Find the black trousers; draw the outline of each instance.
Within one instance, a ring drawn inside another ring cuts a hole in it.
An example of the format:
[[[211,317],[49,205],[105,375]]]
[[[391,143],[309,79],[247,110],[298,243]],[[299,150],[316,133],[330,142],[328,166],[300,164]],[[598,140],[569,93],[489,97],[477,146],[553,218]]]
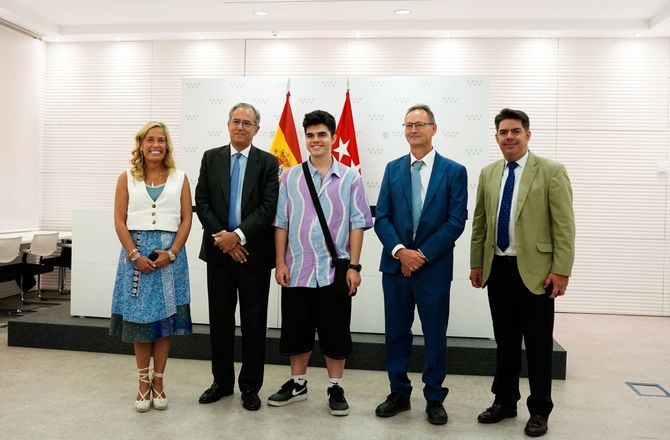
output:
[[[241,323],[242,343],[241,342],[242,365],[238,380],[239,389],[243,392],[258,392],[263,383],[267,321],[268,298],[271,272],[270,268],[256,269],[248,263],[240,264],[232,261],[228,263],[218,264],[207,263],[207,275],[212,365],[212,373],[215,381],[227,389],[233,390],[235,381],[234,365],[235,315],[237,303],[239,297]]]
[[[552,286],[548,287],[543,295],[534,294],[526,288],[519,273],[515,257],[495,256],[488,282],[488,294],[497,348],[496,373],[491,390],[495,395],[495,402],[506,407],[515,406],[520,397],[519,381],[522,359],[522,337],[526,348],[530,394],[527,400],[527,404],[530,414],[548,417],[553,407],[551,396],[551,369],[553,342],[554,308],[554,300],[549,298]]]

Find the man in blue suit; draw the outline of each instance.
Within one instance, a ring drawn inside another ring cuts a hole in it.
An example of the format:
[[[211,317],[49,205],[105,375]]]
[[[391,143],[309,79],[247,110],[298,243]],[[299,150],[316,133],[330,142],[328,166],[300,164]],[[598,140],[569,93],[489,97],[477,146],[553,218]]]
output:
[[[410,408],[411,383],[407,375],[413,339],[411,329],[416,304],[422,325],[425,343],[425,364],[423,376],[426,411],[430,424],[446,424],[449,418],[442,404],[449,391],[443,384],[446,374],[446,333],[449,311],[450,287],[453,269],[453,249],[456,241],[463,231],[467,215],[467,173],[463,166],[438,154],[431,143],[437,131],[434,115],[428,105],[414,105],[407,111],[404,124],[406,138],[410,146],[410,153],[387,164],[376,208],[375,231],[383,245],[380,268],[384,293],[386,359],[391,391],[386,400],[376,408],[376,416],[390,417]]]

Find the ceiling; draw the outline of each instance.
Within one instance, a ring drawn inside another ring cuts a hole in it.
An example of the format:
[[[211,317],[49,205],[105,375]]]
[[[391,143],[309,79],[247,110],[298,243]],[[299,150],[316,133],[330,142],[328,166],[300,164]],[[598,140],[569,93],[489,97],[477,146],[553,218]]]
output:
[[[256,0],[0,0],[0,18],[42,35],[45,41],[92,41],[221,38],[292,38],[503,37],[670,37],[670,0],[380,0]],[[405,15],[394,14],[401,9],[412,11]],[[265,11],[270,15],[261,16],[253,15],[257,11]]]

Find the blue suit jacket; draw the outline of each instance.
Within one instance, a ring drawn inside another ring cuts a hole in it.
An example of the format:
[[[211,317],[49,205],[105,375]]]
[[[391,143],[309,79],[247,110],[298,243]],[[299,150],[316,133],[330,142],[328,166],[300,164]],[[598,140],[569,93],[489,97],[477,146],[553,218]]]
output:
[[[410,249],[419,249],[427,258],[427,263],[412,275],[428,281],[434,280],[451,281],[453,277],[453,249],[456,241],[463,231],[467,216],[467,175],[465,167],[436,153],[431,175],[416,236],[412,238],[411,188],[410,173],[410,158],[409,154],[387,164],[375,211],[375,231],[383,245],[380,267],[380,272],[396,274],[400,272],[400,261],[394,258],[391,253],[394,247],[401,244]]]

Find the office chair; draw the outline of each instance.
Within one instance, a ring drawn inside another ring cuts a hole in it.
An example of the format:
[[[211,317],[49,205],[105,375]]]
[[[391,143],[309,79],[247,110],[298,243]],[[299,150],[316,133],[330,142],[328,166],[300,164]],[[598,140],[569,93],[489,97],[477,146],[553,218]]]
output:
[[[39,300],[43,302],[41,287],[41,274],[50,272],[54,270],[54,266],[43,262],[43,258],[52,254],[56,251],[58,242],[58,232],[52,233],[36,233],[33,237],[30,248],[26,250],[22,260],[21,267],[24,275],[37,275],[37,292]],[[21,294],[20,299],[23,304],[46,304],[57,305],[57,303],[30,303],[26,301],[24,296],[23,281],[21,284]],[[29,255],[34,255],[39,257],[38,263],[28,263],[27,259]]]
[[[6,237],[0,238],[0,263],[11,263],[16,260],[20,253],[21,242],[22,236],[17,236],[15,237]],[[22,263],[17,263],[13,264],[8,264],[0,265],[0,282],[15,281],[20,291],[19,293],[22,297],[22,278],[23,274],[22,267]],[[11,315],[16,315],[28,312],[34,312],[31,310],[17,309],[2,310]]]
[[[43,263],[57,267],[58,267],[58,279],[57,292],[61,295],[67,295],[71,292],[64,290],[64,287],[66,279],[66,270],[71,269],[72,251],[72,243],[62,243],[60,255],[43,259]],[[55,297],[57,298],[46,298],[49,299],[58,299],[67,300],[67,298]]]

